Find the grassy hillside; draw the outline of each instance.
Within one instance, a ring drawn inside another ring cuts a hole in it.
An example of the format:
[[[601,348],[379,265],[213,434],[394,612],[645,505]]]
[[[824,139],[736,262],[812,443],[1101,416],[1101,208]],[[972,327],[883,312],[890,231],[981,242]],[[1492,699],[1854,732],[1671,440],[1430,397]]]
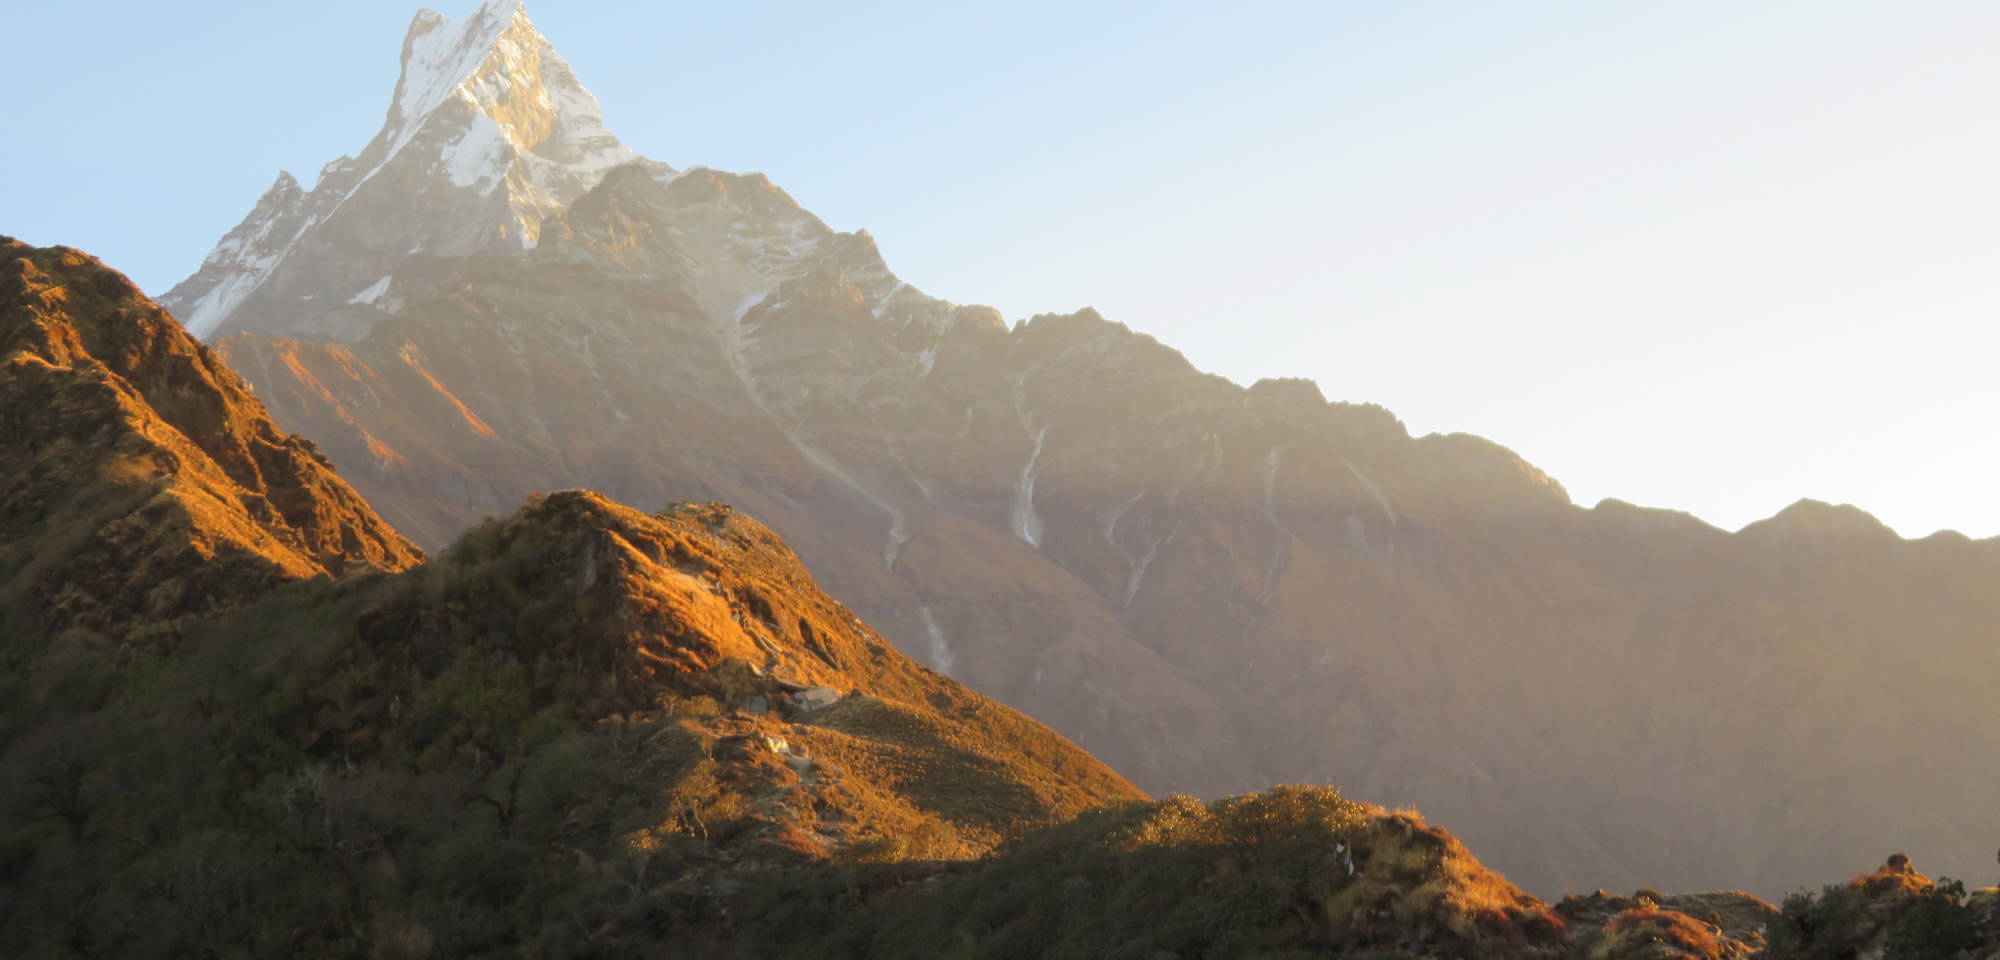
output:
[[[739,874],[806,864],[969,859],[1030,828],[1142,794],[1047,729],[904,658],[820,592],[768,530],[722,506],[689,506],[650,516],[575,492],[548,497],[470,535],[434,562],[407,572],[292,584],[237,612],[188,625],[176,646],[120,648],[84,632],[13,637],[0,712],[0,886],[8,954],[163,955],[362,954],[386,943],[437,955],[651,948],[656,917],[740,884]]]

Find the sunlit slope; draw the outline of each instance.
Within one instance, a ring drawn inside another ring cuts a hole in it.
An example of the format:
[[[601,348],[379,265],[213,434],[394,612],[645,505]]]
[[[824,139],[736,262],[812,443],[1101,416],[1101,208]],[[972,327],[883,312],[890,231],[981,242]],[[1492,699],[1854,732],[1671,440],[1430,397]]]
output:
[[[170,637],[184,619],[254,598],[277,582],[364,569],[401,570],[422,556],[342,482],[308,442],[280,431],[244,383],[121,275],[75,249],[34,248],[0,236],[0,503],[0,612],[22,628],[75,629],[121,638],[133,634]]]

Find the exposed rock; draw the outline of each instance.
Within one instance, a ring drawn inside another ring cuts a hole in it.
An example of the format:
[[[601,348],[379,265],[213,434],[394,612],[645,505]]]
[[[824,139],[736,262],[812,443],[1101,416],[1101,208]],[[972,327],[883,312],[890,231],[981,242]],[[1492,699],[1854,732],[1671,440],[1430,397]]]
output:
[[[824,685],[819,685],[793,693],[790,698],[791,704],[803,712],[811,713],[828,707],[841,700],[841,694],[832,688]]]
[[[544,218],[580,196],[614,166],[637,158],[604,127],[597,101],[528,19],[520,3],[490,3],[460,22],[425,9],[414,17],[403,45],[401,75],[383,128],[358,155],[329,162],[309,191],[284,172],[252,212],[209,253],[199,270],[160,299],[201,337],[244,329],[356,339],[407,299],[450,284],[449,258],[496,245],[517,250],[534,244]],[[652,163],[647,168],[663,176],[673,171]]]

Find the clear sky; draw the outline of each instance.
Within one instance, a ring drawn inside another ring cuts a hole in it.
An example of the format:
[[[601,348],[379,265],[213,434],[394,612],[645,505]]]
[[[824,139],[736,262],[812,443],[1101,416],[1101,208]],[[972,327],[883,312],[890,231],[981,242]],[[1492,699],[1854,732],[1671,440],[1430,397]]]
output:
[[[528,12],[603,102],[610,127],[641,153],[674,164],[763,171],[838,230],[869,229],[900,276],[938,297],[997,306],[1011,319],[1091,305],[1235,380],[1306,375],[1331,398],[1383,403],[1417,432],[1472,431],[1513,447],[1590,505],[1603,496],[1686,510],[1731,530],[1805,496],[1860,505],[1908,536],[1950,527],[1981,538],[2000,533],[2000,5],[1988,0],[1446,3],[1409,0],[1297,3],[649,3],[528,0]],[[0,109],[0,233],[90,249],[158,294],[186,275],[284,167],[309,185],[323,162],[361,149],[383,121],[412,4],[381,0],[289,5],[114,0],[89,6],[14,4],[0,46],[14,82]]]

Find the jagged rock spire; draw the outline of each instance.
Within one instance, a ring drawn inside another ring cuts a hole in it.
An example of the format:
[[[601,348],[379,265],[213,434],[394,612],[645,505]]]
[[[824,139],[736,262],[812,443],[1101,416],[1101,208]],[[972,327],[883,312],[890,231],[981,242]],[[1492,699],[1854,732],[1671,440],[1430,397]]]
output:
[[[309,192],[284,174],[244,220],[218,243],[197,272],[160,299],[198,336],[214,337],[245,329],[274,334],[307,333],[346,339],[360,336],[407,292],[415,258],[457,257],[491,245],[533,246],[543,219],[586,192],[614,166],[639,159],[605,127],[598,102],[528,18],[519,0],[488,0],[463,21],[422,9],[413,19],[402,47],[401,72],[382,128],[359,156],[329,162]]]

